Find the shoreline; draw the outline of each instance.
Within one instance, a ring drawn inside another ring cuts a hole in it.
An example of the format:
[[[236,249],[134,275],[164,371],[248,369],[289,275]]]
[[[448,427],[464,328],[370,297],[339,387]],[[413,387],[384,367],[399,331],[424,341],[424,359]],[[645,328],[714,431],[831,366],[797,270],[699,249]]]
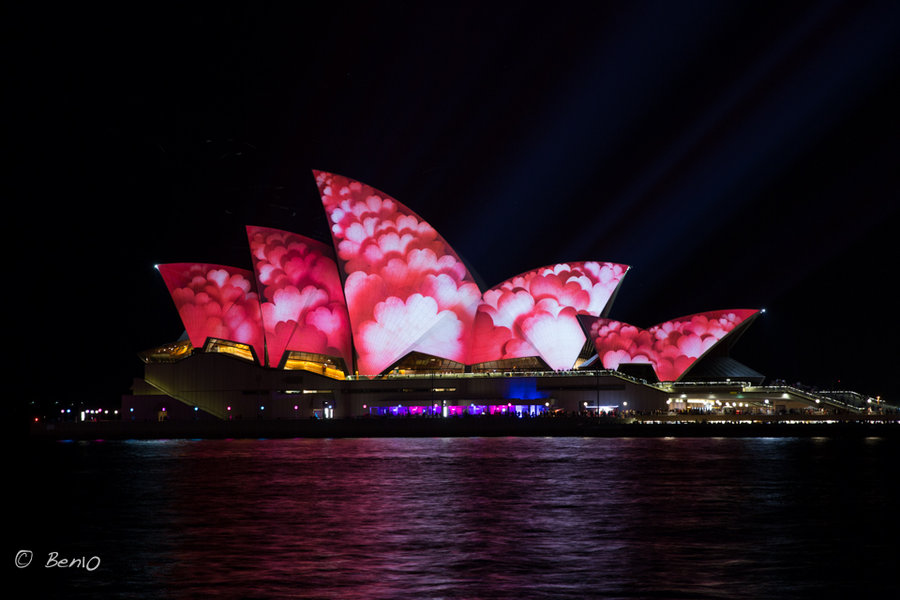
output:
[[[301,420],[129,422],[117,421],[70,423],[35,423],[31,425],[29,439],[50,441],[77,440],[116,440],[314,438],[469,437],[900,437],[900,419],[895,416],[854,420],[808,421],[770,420],[714,421],[681,419],[674,423],[672,417],[641,420],[603,419],[584,417],[521,419],[499,418],[409,418]]]

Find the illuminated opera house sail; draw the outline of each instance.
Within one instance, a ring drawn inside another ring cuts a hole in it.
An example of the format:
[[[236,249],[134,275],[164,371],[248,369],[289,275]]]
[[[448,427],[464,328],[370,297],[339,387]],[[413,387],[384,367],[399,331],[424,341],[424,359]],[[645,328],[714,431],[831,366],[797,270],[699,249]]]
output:
[[[154,391],[223,419],[270,408],[265,417],[389,414],[450,414],[504,411],[531,414],[562,408],[599,410],[610,407],[657,406],[671,395],[671,385],[685,380],[700,362],[737,365],[738,372],[724,373],[721,382],[734,376],[761,383],[763,376],[727,358],[727,349],[759,312],[754,309],[714,310],[677,318],[645,329],[609,318],[611,304],[630,267],[612,262],[579,261],[537,267],[483,291],[451,245],[426,220],[390,196],[363,183],[333,173],[313,171],[334,243],[329,245],[293,232],[261,226],[246,226],[251,269],[189,262],[157,265],[185,328],[183,340],[143,353],[146,381]]]

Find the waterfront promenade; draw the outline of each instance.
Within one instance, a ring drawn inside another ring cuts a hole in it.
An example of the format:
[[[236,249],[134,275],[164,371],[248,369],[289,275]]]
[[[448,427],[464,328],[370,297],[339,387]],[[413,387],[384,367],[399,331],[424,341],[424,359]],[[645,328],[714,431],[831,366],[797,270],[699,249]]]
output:
[[[59,440],[169,439],[286,438],[471,437],[537,436],[582,437],[739,437],[900,436],[900,415],[861,416],[857,415],[833,415],[818,417],[790,415],[653,415],[617,418],[609,417],[569,416],[525,418],[481,416],[446,418],[383,418],[209,421],[174,421],[154,422],[116,421],[52,423],[32,423],[30,433],[32,439]]]

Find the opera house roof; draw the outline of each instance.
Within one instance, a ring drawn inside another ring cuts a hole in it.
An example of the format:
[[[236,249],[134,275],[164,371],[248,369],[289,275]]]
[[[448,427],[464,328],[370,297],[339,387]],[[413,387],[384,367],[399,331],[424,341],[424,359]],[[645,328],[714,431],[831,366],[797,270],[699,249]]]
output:
[[[330,357],[343,373],[373,377],[387,371],[412,352],[466,366],[532,358],[554,371],[571,370],[589,353],[607,369],[635,363],[650,364],[660,381],[677,381],[705,354],[751,322],[758,312],[754,309],[715,310],[678,318],[645,329],[608,319],[611,303],[628,270],[628,265],[596,261],[559,263],[527,271],[483,291],[452,247],[429,223],[397,200],[363,183],[333,173],[313,171],[334,242],[332,246],[292,232],[257,226],[246,227],[253,270],[206,263],[181,263],[158,265],[193,348],[203,348],[211,339],[245,345],[253,359],[270,368],[282,368],[291,352]]]

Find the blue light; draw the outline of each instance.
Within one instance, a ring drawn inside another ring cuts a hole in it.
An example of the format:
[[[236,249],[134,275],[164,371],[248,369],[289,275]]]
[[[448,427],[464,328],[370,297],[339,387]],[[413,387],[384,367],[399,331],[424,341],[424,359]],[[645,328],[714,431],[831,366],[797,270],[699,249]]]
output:
[[[547,394],[536,390],[536,380],[531,378],[516,378],[509,380],[509,384],[505,398],[508,400],[528,400],[546,398]]]

